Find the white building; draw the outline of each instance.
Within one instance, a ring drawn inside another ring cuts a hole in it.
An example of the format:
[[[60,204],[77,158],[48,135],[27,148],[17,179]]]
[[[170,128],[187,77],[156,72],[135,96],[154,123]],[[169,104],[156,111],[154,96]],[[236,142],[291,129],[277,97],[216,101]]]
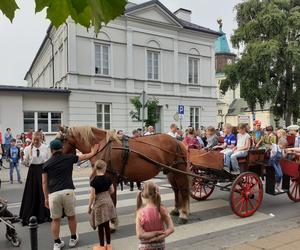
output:
[[[141,127],[141,122],[131,120],[129,113],[134,109],[130,102],[130,98],[139,96],[144,89],[149,97],[156,97],[159,101],[158,117],[160,121],[156,125],[157,132],[166,132],[176,113],[179,105],[185,105],[185,114],[182,122],[183,128],[191,124],[195,127],[211,125],[217,126],[216,86],[215,81],[215,59],[214,42],[220,33],[191,23],[191,10],[180,9],[173,13],[157,0],[153,0],[139,5],[128,3],[125,14],[102,28],[99,34],[95,35],[93,29],[88,30],[70,20],[59,28],[49,27],[47,34],[25,77],[29,86],[47,88],[69,89],[70,93],[68,100],[68,117],[64,120],[69,126],[80,125],[92,125],[107,129],[122,129],[129,133],[136,128]]]
[[[51,140],[56,133],[59,124],[64,124],[68,123],[69,112],[68,105],[68,100],[70,92],[69,90],[42,88],[32,88],[16,86],[6,86],[0,85],[0,130],[3,136],[6,128],[11,128],[14,136],[20,135],[23,132],[27,132],[31,129],[35,131],[42,129],[46,134],[47,143]]]

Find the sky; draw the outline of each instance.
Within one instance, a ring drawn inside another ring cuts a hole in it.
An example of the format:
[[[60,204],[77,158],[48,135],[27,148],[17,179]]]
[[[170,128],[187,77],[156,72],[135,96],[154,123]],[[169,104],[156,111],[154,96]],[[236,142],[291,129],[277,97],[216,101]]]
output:
[[[0,11],[0,85],[26,85],[24,77],[32,62],[46,33],[46,31],[50,23],[46,18],[45,11],[41,13],[35,14],[34,10],[35,6],[34,0],[16,0],[20,8],[16,13],[15,19],[12,24]],[[218,30],[217,18],[221,17],[223,20],[223,30],[229,38],[236,26],[235,17],[234,6],[243,0],[161,0],[161,2],[173,12],[180,8],[188,9],[192,11],[192,22],[211,29]],[[135,3],[141,3],[147,0],[130,0]]]

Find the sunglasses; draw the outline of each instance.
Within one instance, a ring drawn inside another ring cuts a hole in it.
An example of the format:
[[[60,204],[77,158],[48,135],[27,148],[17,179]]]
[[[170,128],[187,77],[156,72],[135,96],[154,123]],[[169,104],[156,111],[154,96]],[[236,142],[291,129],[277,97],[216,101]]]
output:
[[[37,157],[41,156],[40,155],[40,150],[38,149],[36,150],[37,154]]]

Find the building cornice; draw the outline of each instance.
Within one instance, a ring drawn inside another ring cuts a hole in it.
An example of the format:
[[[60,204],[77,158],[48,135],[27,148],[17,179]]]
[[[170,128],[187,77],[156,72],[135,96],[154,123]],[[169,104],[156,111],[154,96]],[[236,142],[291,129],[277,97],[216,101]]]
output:
[[[80,92],[91,92],[96,93],[94,92],[101,93],[110,93],[124,95],[124,94],[129,95],[138,95],[142,92],[141,91],[131,92],[127,91],[117,92],[119,91],[105,90],[86,89],[82,88],[69,88],[70,91],[71,89],[71,93]],[[188,95],[190,96],[182,95],[175,95],[161,94],[163,93],[157,94],[151,93],[147,93],[148,96],[153,96],[158,97],[162,96],[163,97],[168,97],[172,98],[176,97],[179,98],[204,99],[213,100],[217,100],[217,97],[198,96],[194,96]]]

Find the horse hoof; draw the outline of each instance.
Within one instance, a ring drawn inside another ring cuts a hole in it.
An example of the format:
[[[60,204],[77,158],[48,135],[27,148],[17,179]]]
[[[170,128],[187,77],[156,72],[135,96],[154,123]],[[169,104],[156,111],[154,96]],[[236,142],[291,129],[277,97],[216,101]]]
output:
[[[173,209],[170,213],[170,215],[175,216],[179,216],[179,211],[174,209],[174,211]]]
[[[179,218],[178,220],[178,224],[186,224],[188,220],[184,218]]]

